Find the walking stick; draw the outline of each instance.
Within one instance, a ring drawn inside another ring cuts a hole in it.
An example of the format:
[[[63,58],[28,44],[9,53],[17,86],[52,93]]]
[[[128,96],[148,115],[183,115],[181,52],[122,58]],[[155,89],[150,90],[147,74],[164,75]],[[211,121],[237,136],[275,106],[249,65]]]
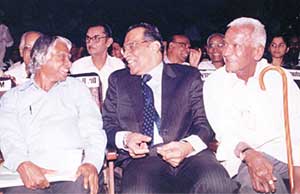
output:
[[[279,67],[273,66],[269,66],[265,68],[264,68],[259,77],[259,83],[262,90],[266,90],[264,83],[263,78],[266,72],[270,70],[274,70],[280,73],[282,78],[283,88],[283,103],[285,131],[286,141],[287,152],[288,162],[288,166],[289,180],[291,192],[293,193],[294,187],[294,175],[293,166],[292,149],[290,131],[289,121],[288,102],[288,97],[287,80],[286,75],[283,69]]]

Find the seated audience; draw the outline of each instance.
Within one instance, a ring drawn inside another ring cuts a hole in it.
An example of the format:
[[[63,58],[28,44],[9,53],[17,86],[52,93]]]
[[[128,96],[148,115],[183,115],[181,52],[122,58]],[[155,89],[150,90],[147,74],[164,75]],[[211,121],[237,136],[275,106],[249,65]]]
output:
[[[123,170],[122,186],[122,193],[222,193],[233,193],[238,187],[236,183],[232,181],[225,170],[216,159],[214,153],[207,148],[208,143],[213,139],[214,134],[207,121],[203,106],[201,77],[197,69],[179,64],[163,64],[163,46],[161,34],[155,26],[145,23],[139,23],[128,28],[123,47],[125,51],[124,56],[128,62],[128,69],[119,70],[111,74],[109,81],[109,86],[103,108],[103,114],[104,128],[107,132],[109,145],[116,147],[119,153],[118,162]]]
[[[225,45],[223,52],[225,62],[225,66],[220,68],[209,76],[205,82],[203,92],[205,109],[209,122],[216,133],[216,137],[220,143],[216,154],[219,161],[223,161],[222,163],[231,175],[241,186],[239,193],[276,193],[280,194],[288,192],[283,180],[288,178],[287,160],[284,125],[283,108],[282,79],[279,73],[275,71],[271,71],[266,74],[264,79],[266,90],[264,91],[260,88],[259,81],[259,77],[262,70],[270,65],[266,60],[262,58],[264,52],[266,40],[266,34],[264,26],[256,19],[242,17],[234,20],[228,26],[225,36]],[[300,192],[300,132],[299,128],[300,118],[300,92],[290,74],[286,74],[287,80],[291,134],[293,150],[295,177],[295,190],[292,192],[295,194]]]
[[[31,58],[30,59],[30,54],[33,46],[35,42],[41,35],[41,33],[34,31],[28,31],[23,34],[21,38],[19,48],[20,55],[23,59],[23,62],[20,61],[12,65],[4,74],[12,76],[15,80],[17,85],[21,84],[28,80],[29,79],[31,74],[30,71],[29,66]]]
[[[113,43],[112,32],[110,28],[107,24],[103,24],[99,23],[100,24],[91,25],[88,29],[85,37],[87,50],[90,55],[79,59],[73,63],[70,72],[73,74],[94,72],[98,74],[100,78],[102,85],[102,89],[103,99],[104,99],[108,85],[108,78],[112,72],[116,71],[116,70],[124,68],[125,66],[121,59],[115,57],[111,57],[108,53],[108,49],[111,45]]]
[[[0,102],[0,144],[4,159],[3,166],[12,171],[18,172],[25,186],[9,187],[3,192],[7,194],[14,193],[30,193],[34,194],[49,193],[72,193],[81,194],[85,193],[96,194],[98,189],[98,173],[102,167],[106,142],[106,137],[105,133],[102,129],[102,122],[100,112],[89,91],[83,83],[75,78],[67,77],[70,66],[71,68],[70,56],[71,42],[63,37],[42,35],[35,43],[32,49],[31,55],[32,59],[31,67],[33,75],[31,79],[23,84],[16,87],[5,93]],[[76,177],[76,182],[70,181],[49,182],[46,176],[57,172],[69,172],[72,176]]]
[[[215,33],[211,35],[210,35],[207,40],[207,44],[205,47],[206,50],[208,55],[209,55],[210,60],[206,61],[203,61],[200,63],[198,68],[201,70],[212,70],[217,69],[223,66],[224,66],[223,54],[222,53],[224,46],[224,35],[219,33]]]
[[[168,40],[167,44],[166,57],[164,58],[164,62],[166,63],[177,64],[190,65],[197,68],[202,54],[201,49],[191,49],[191,44],[189,39],[186,35],[180,34],[175,34]],[[185,61],[189,58],[189,62]]]
[[[286,68],[291,68],[290,64],[286,61],[286,54],[287,54],[289,50],[288,41],[286,36],[282,34],[277,34],[279,35],[274,35],[269,46],[268,51],[270,52],[271,56],[271,58],[270,63],[275,66],[280,66]]]

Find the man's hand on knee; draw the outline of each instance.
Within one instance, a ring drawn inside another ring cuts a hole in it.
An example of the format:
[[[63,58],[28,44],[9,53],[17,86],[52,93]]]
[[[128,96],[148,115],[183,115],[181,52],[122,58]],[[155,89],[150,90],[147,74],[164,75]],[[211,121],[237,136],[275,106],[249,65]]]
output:
[[[275,185],[276,177],[273,176],[273,167],[270,161],[265,158],[262,153],[259,152],[252,149],[251,149],[246,152],[245,153],[245,162],[247,163],[248,169],[254,190],[261,192],[267,193],[271,192],[275,192],[276,189]]]
[[[83,176],[84,186],[85,190],[86,189],[90,188],[90,194],[97,194],[98,190],[98,174],[97,170],[95,166],[89,163],[85,163],[80,166],[79,167],[76,174],[77,179],[79,176]]]
[[[55,171],[42,168],[29,161],[24,161],[26,162],[23,162],[18,166],[17,171],[20,175],[25,187],[29,189],[43,189],[49,187],[50,185],[48,181],[45,176],[45,174],[53,173]]]

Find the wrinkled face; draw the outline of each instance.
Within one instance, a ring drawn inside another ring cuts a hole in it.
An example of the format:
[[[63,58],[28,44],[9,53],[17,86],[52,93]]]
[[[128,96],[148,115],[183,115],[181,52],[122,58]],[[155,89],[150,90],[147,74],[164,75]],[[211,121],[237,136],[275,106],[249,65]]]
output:
[[[190,41],[186,36],[180,35],[176,35],[173,37],[173,41],[169,43],[170,50],[172,50],[172,55],[176,58],[179,63],[184,63],[189,55],[190,49],[191,46]]]
[[[45,64],[41,65],[40,71],[46,75],[52,82],[56,82],[65,80],[68,74],[69,70],[71,66],[70,58],[71,56],[67,45],[63,42],[59,40],[58,39],[52,48],[49,52],[50,52],[47,56],[48,59],[46,60]]]
[[[256,64],[256,62],[254,54],[255,49],[251,43],[252,43],[251,34],[253,30],[253,29],[247,26],[248,27],[245,26],[241,27],[230,27],[227,31],[225,35],[225,46],[223,50],[223,53],[226,69],[229,72],[235,73],[240,72],[247,71],[250,66],[254,64]]]
[[[121,51],[122,49],[119,43],[115,42],[113,42],[112,45],[112,56],[122,59],[123,59],[123,56]]]
[[[124,52],[124,56],[127,62],[128,62],[128,66],[130,69],[130,73],[133,75],[142,75],[147,72],[152,68],[152,60],[154,53],[155,55],[156,50],[152,49],[151,46],[154,42],[150,40],[145,39],[144,35],[144,31],[145,29],[141,27],[138,27],[133,29],[126,34],[125,40],[123,46]]]
[[[225,43],[224,45],[224,40],[222,36],[216,35],[209,39],[208,45],[206,46],[207,52],[212,62],[212,63],[219,62],[223,62],[223,56],[222,54],[223,50]]]
[[[272,58],[283,58],[286,53],[288,52],[288,48],[282,37],[274,37],[269,47],[269,50],[272,56]]]
[[[35,42],[35,41],[41,36],[37,33],[31,32],[33,33],[28,33],[25,38],[24,40],[25,42],[23,50],[22,47],[20,51],[20,56],[23,57],[24,63],[27,65],[29,65],[31,59],[30,54],[33,46]]]
[[[112,39],[106,36],[105,32],[104,27],[100,26],[96,26],[94,27],[90,27],[87,32],[86,35],[86,40],[85,38],[87,50],[88,52],[91,56],[100,55],[107,52],[108,47],[111,45],[112,41]]]

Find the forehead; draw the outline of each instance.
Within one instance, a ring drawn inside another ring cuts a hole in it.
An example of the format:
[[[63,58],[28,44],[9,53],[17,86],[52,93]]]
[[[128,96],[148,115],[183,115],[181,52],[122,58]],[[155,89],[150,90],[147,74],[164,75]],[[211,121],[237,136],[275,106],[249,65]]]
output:
[[[274,37],[272,41],[272,42],[279,43],[284,43],[284,41],[282,37]]]
[[[238,26],[240,27],[234,26],[235,27],[231,27],[226,31],[225,36],[225,40],[226,42],[230,42],[243,43],[243,42],[251,40],[251,33],[253,30],[254,29],[249,26]]]
[[[66,43],[60,40],[56,40],[56,41],[53,47],[52,46],[53,51],[58,52],[64,52],[69,53],[69,51],[68,47]]]
[[[217,43],[222,42],[223,42],[223,37],[222,37],[218,35],[214,35],[216,36],[212,36],[209,40],[209,43],[219,42]]]
[[[174,41],[177,41],[189,43],[190,42],[188,38],[186,36],[180,35],[175,35],[173,38]]]
[[[95,27],[90,27],[87,32],[87,35],[92,35],[90,36],[97,35],[105,34],[105,32],[104,27],[100,26],[93,26]]]
[[[40,35],[36,33],[30,33],[26,35],[25,40],[25,45],[31,45],[32,46],[36,40],[40,37]]]
[[[137,27],[139,28],[135,28],[130,31],[126,34],[125,41],[126,42],[130,42],[143,40],[144,38],[144,33],[145,29],[141,27]]]

